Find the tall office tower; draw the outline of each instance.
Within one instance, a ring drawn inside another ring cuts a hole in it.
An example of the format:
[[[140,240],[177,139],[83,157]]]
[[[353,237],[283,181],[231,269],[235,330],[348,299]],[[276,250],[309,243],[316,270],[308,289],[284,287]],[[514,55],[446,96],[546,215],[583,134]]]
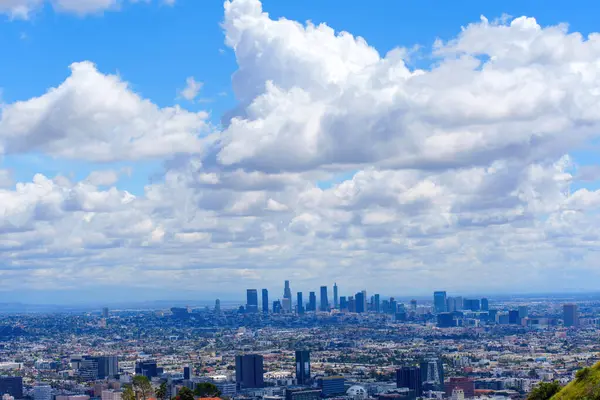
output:
[[[358,313],[363,313],[365,312],[364,303],[364,292],[360,292],[356,293],[354,298],[355,302],[355,312]]]
[[[329,311],[329,304],[328,299],[327,286],[321,286],[320,291],[320,311]]]
[[[0,394],[8,394],[16,399],[23,399],[23,377],[0,376]]]
[[[272,307],[273,308],[272,312],[275,314],[280,314],[282,311],[282,306],[280,301],[278,300],[276,301],[274,301]]]
[[[527,317],[528,317],[528,307],[526,306],[520,306],[518,307],[519,319],[521,320]]]
[[[376,313],[380,313],[381,311],[381,307],[380,296],[379,294],[375,294],[373,298],[373,304],[374,302],[373,308]]]
[[[458,311],[464,310],[464,300],[462,296],[456,296],[455,298],[455,302],[457,310]]]
[[[247,295],[246,312],[249,313],[254,313],[258,312],[258,297],[257,290],[255,289],[247,289]]]
[[[303,350],[301,351],[296,351],[296,377],[298,385],[308,385],[311,379],[310,362],[310,352],[307,350]]]
[[[145,361],[137,361],[135,367],[135,375],[141,375],[146,376],[150,381],[153,377],[157,377],[159,374],[159,369],[156,361],[152,360],[147,360]]]
[[[389,301],[389,313],[391,314],[395,314],[397,311],[397,303],[396,301],[392,296]]]
[[[334,308],[337,309],[338,309],[339,304],[338,301],[338,290],[337,283],[334,283],[333,291],[334,297]]]
[[[184,380],[190,380],[191,378],[191,368],[189,366],[185,366],[184,368],[183,377],[184,375]]]
[[[239,389],[250,388],[260,388],[264,387],[264,383],[263,376],[264,372],[263,367],[263,359],[262,355],[251,354],[247,355],[240,355],[236,356],[236,382]]]
[[[308,311],[315,312],[316,310],[316,296],[315,292],[309,292],[309,302]]]
[[[291,300],[292,298],[292,294],[289,280],[285,280],[284,285],[284,293],[283,297],[284,299],[286,298]]]
[[[489,302],[487,298],[482,298],[481,301],[481,310],[484,311],[489,311]]]
[[[262,303],[262,312],[264,313],[268,313],[269,311],[269,301],[268,290],[266,289],[262,289],[262,299],[261,297]]]
[[[428,386],[431,390],[442,391],[444,390],[444,373],[442,361],[436,357],[431,357],[425,359],[420,365],[421,375],[423,384]]]
[[[104,318],[108,318],[109,316],[109,311],[108,307],[104,307],[102,310],[102,317]]]
[[[419,367],[414,366],[410,367],[402,367],[396,371],[396,382],[398,388],[407,388],[410,390],[414,391],[414,395],[419,398],[422,394],[422,377],[421,372]]]
[[[520,324],[519,311],[517,310],[509,310],[508,315],[509,320],[509,324]]]
[[[410,301],[411,309],[412,311],[416,311],[417,309],[417,300],[414,299]]]
[[[52,389],[50,385],[44,384],[41,384],[34,386],[34,400],[51,400],[52,398]]]
[[[98,379],[114,378],[119,376],[118,357],[115,355],[110,355],[108,356],[102,356],[92,357],[97,361],[98,367]]]
[[[214,310],[215,314],[220,314],[221,310],[220,301],[220,299],[216,299],[215,302]]]
[[[565,327],[579,327],[579,315],[578,308],[577,304],[563,304],[563,318]]]
[[[447,297],[446,302],[446,308],[447,312],[452,312],[457,311],[456,306],[456,302],[454,297]]]
[[[281,307],[283,312],[286,313],[290,313],[292,308],[292,303],[291,299],[287,298],[283,298],[281,301]]]
[[[480,300],[478,299],[464,299],[463,302],[463,308],[467,310],[476,311],[480,311],[481,306],[480,305]]]
[[[446,291],[438,291],[434,292],[434,312],[437,313],[446,312]]]
[[[302,292],[297,292],[297,313],[300,315],[304,314],[304,310],[303,297]]]
[[[348,304],[346,296],[341,296],[340,299],[340,310],[343,311],[348,311]]]
[[[367,291],[365,290],[362,291],[363,297],[363,311],[366,312],[368,311],[368,302]]]
[[[356,303],[354,297],[355,296],[349,296],[348,299],[348,311],[351,312],[356,312]]]

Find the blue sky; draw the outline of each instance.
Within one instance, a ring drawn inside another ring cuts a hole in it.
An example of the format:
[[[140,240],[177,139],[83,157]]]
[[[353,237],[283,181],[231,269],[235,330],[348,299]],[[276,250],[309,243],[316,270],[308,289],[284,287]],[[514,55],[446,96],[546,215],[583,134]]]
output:
[[[512,272],[526,269],[534,284],[515,287],[516,292],[578,289],[579,277],[597,266],[592,258],[598,244],[591,217],[598,214],[597,121],[591,115],[596,104],[595,81],[577,82],[584,72],[573,73],[573,85],[565,87],[558,77],[574,65],[583,65],[594,76],[593,47],[584,41],[581,52],[567,55],[572,39],[547,27],[563,23],[585,36],[598,30],[596,2],[520,1],[383,1],[376,4],[341,0],[261,1],[270,19],[245,7],[260,5],[254,0],[235,0],[227,29],[222,1],[177,0],[171,6],[160,0],[137,3],[123,1],[118,8],[78,15],[58,8],[59,0],[32,9],[27,18],[14,18],[0,2],[0,44],[5,56],[0,65],[0,98],[4,106],[0,126],[2,144],[19,129],[18,103],[40,106],[32,101],[71,77],[70,64],[88,61],[95,65],[56,106],[39,114],[59,118],[32,129],[25,150],[8,152],[1,158],[0,171],[10,171],[12,181],[1,194],[17,204],[4,210],[0,251],[6,253],[5,278],[39,291],[43,279],[65,284],[65,290],[75,290],[77,279],[115,287],[157,288],[167,276],[173,279],[159,294],[169,298],[169,288],[208,272],[211,282],[248,279],[251,285],[270,285],[292,274],[303,290],[309,290],[326,270],[330,281],[352,269],[344,285],[353,289],[365,260],[373,261],[366,282],[376,286],[385,270],[422,282],[423,287],[385,287],[383,293],[428,293],[433,286],[468,293],[511,291],[511,281],[485,282],[501,264]],[[99,114],[109,122],[95,129],[101,138],[92,147],[117,142],[144,121],[157,127],[173,105],[181,107],[183,119],[170,120],[142,145],[139,156],[98,157],[78,135],[91,127]],[[115,92],[119,102],[132,92],[164,114],[155,118],[142,111],[131,125],[109,113],[119,114],[119,107],[95,110],[68,103],[79,93],[100,99]],[[320,49],[304,28],[293,35],[290,27],[274,22],[281,17],[304,24],[307,20],[353,34],[351,44],[324,32]],[[515,71],[544,76],[539,85],[526,86],[527,78],[502,90],[491,100],[479,89],[513,79]],[[159,148],[173,143],[160,132],[174,126],[188,142],[176,151]],[[382,60],[389,50],[420,47],[396,66],[393,58]],[[180,94],[190,76],[203,85],[193,101]],[[472,272],[472,277],[461,282],[439,271],[446,265]],[[485,61],[478,69],[453,63],[460,52]],[[221,116],[238,106],[239,127],[221,127]],[[238,105],[231,78],[237,70],[244,80],[236,88],[253,103]],[[514,17],[535,17],[539,31],[517,24],[504,36]],[[129,84],[129,92],[108,91],[110,74]],[[444,54],[431,54],[435,40],[460,42],[459,52],[447,43]],[[394,74],[412,73],[416,69],[425,69],[427,78],[412,77],[405,87]],[[33,143],[47,130],[66,137],[46,145]],[[115,172],[113,176],[84,187],[93,171]],[[93,218],[97,223],[90,231],[67,230]],[[507,15],[501,25],[479,26],[481,14],[491,21]],[[548,268],[566,280],[549,288]],[[204,111],[211,126],[196,134],[198,120]],[[48,178],[21,191],[14,185],[31,183],[37,173]],[[69,120],[81,112],[90,117],[81,128]],[[516,232],[532,244],[527,249],[511,242]],[[578,166],[587,166],[588,179],[578,179]],[[230,298],[246,284],[232,282]],[[93,74],[96,88],[83,87]],[[294,273],[296,265],[308,266],[303,274]],[[488,83],[484,67],[496,74]],[[264,25],[243,25],[246,18]],[[234,45],[225,44],[225,35],[233,37]],[[269,92],[267,80],[280,92]],[[369,46],[382,58],[374,60]],[[515,60],[511,52],[523,46]],[[377,81],[389,90],[377,91]],[[203,148],[186,152],[187,145]],[[385,104],[392,91],[397,98]],[[290,269],[275,272],[277,264]],[[543,47],[544,39],[556,53]],[[420,103],[431,88],[433,95]]]

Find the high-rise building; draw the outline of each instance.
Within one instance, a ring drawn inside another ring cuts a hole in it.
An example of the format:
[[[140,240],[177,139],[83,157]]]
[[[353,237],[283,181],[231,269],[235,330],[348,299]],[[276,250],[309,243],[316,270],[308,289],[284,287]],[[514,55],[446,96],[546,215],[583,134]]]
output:
[[[521,320],[528,317],[528,307],[526,306],[520,306],[518,307],[519,319]]]
[[[215,302],[214,310],[215,314],[220,314],[221,310],[220,301],[220,299],[216,299]]]
[[[159,369],[156,361],[152,360],[147,360],[143,361],[136,361],[135,371],[136,375],[141,375],[145,376],[149,379],[159,376]]]
[[[446,292],[444,291],[438,291],[434,292],[434,309],[435,313],[447,312],[446,311]]]
[[[375,294],[373,297],[373,309],[376,313],[380,313],[381,311],[381,307],[380,296],[379,294]]]
[[[292,302],[290,298],[283,298],[281,302],[281,307],[283,312],[286,313],[290,313],[292,308]]]
[[[246,312],[249,313],[254,313],[258,312],[258,297],[257,290],[255,289],[247,289],[247,295]]]
[[[297,292],[297,313],[300,315],[304,314],[304,310],[303,297],[302,292]]]
[[[100,379],[113,378],[117,377],[119,373],[118,366],[118,356],[85,356],[80,361],[78,365],[77,372],[78,376],[83,379],[88,381]]]
[[[34,386],[34,400],[51,400],[52,398],[52,389],[50,385],[45,384],[42,384]]]
[[[338,309],[339,304],[338,301],[338,288],[337,283],[334,283],[333,291],[334,297],[334,309]]]
[[[363,313],[365,312],[364,303],[364,292],[360,292],[356,293],[354,298],[355,300],[355,312],[358,313]]]
[[[348,311],[351,312],[356,312],[356,303],[354,297],[355,296],[349,296],[348,299]]]
[[[283,298],[286,299],[286,298],[291,300],[292,298],[292,294],[289,280],[285,280],[284,285],[284,293]]]
[[[282,308],[281,301],[277,300],[275,301],[274,301],[272,306],[274,315],[275,314],[279,314],[282,312]]]
[[[444,312],[442,313],[438,313],[437,316],[437,326],[440,328],[445,328],[456,327],[456,321],[455,321],[452,313],[448,312]]]
[[[481,310],[484,311],[489,311],[489,302],[487,298],[482,298],[481,301]]]
[[[411,299],[410,306],[411,304],[411,309],[412,311],[416,311],[417,309],[417,300],[413,299],[412,301]]]
[[[396,314],[398,308],[397,306],[397,302],[392,296],[389,301],[389,313],[394,315],[395,314]]]
[[[16,399],[23,399],[23,378],[14,376],[0,376],[0,395],[6,394],[10,395]]]
[[[443,364],[440,358],[434,357],[429,357],[424,360],[420,365],[421,375],[423,384],[431,390],[442,391],[444,390],[444,375]]]
[[[341,296],[340,299],[340,310],[343,311],[348,311],[348,304],[347,299],[345,296]]]
[[[296,356],[296,380],[299,385],[308,385],[311,379],[310,360],[310,352],[307,350],[299,350],[295,352]]]
[[[310,292],[309,295],[309,304],[308,311],[316,312],[316,296],[315,292]]]
[[[320,291],[320,311],[329,311],[329,304],[328,297],[327,286],[321,286]]]
[[[263,376],[264,372],[263,367],[263,359],[262,355],[251,354],[247,355],[240,355],[236,356],[236,382],[239,389],[250,388],[260,388],[264,387],[264,383]]]
[[[368,311],[368,302],[367,291],[365,290],[362,291],[363,299],[363,311],[366,312]]]
[[[481,307],[480,300],[478,299],[464,299],[463,302],[463,307],[465,310],[476,311],[480,311]]]
[[[268,290],[266,289],[262,289],[262,299],[261,297],[262,303],[262,312],[264,313],[268,313],[269,311],[269,301]]]
[[[446,304],[446,308],[447,312],[453,312],[457,311],[456,303],[456,299],[453,297],[447,297]]]
[[[414,391],[416,396],[419,397],[422,395],[422,376],[420,368],[415,366],[409,367],[402,367],[396,371],[396,380],[397,388],[407,388]]]
[[[108,307],[104,307],[102,310],[102,317],[104,318],[108,318],[109,316],[109,311]]]
[[[520,324],[519,311],[517,310],[509,310],[509,315],[508,313],[509,319],[509,324]]]
[[[579,315],[578,308],[577,304],[563,304],[563,318],[565,327],[579,327]]]
[[[191,368],[189,366],[185,366],[184,369],[183,376],[184,374],[184,380],[190,380],[191,378]]]
[[[328,376],[318,379],[318,386],[321,390],[323,397],[327,397],[337,395],[342,395],[346,393],[345,386],[345,378],[342,376]]]

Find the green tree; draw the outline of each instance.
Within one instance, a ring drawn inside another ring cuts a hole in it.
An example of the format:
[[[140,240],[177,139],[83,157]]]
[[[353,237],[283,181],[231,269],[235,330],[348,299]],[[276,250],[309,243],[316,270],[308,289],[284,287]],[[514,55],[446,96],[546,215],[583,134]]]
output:
[[[145,400],[151,397],[153,390],[152,386],[149,379],[145,376],[141,375],[136,375],[133,379],[132,386],[135,396],[137,400]]]
[[[213,384],[209,382],[203,382],[205,383],[200,383],[196,385],[194,392],[195,395],[201,397],[220,397],[221,393],[217,387]]]
[[[193,391],[192,390],[186,387],[182,387],[175,398],[177,400],[195,400]]]
[[[166,382],[162,382],[160,386],[155,392],[156,398],[157,396],[157,400],[166,400],[167,398],[167,387]]]
[[[533,389],[527,398],[527,400],[549,400],[557,393],[562,389],[561,385],[555,381],[554,382],[548,383],[543,382]]]
[[[122,400],[136,400],[136,396],[134,391],[133,390],[131,385],[127,385],[124,389],[122,395]]]

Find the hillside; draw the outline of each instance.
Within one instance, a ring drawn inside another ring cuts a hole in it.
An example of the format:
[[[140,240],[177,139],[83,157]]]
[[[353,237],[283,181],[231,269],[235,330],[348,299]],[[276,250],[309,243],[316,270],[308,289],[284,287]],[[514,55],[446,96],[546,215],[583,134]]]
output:
[[[550,400],[600,400],[600,362],[594,366],[589,368],[585,368],[577,372],[576,379],[571,382],[555,395]]]

